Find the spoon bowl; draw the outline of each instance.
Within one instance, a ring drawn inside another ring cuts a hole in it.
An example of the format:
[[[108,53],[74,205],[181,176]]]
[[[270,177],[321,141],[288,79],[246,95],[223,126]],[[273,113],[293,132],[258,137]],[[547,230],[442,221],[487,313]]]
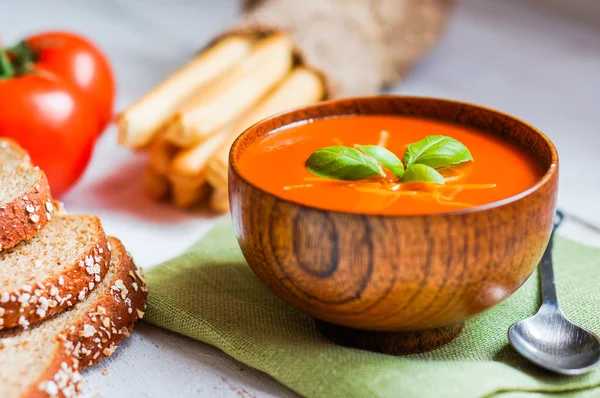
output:
[[[536,315],[521,321],[511,326],[508,333],[512,345],[522,356],[541,367],[559,374],[568,375],[579,375],[590,371],[600,360],[600,341],[596,335],[576,325],[566,318],[560,309],[544,305]]]
[[[597,335],[575,324],[568,319],[559,307],[554,278],[552,253],[554,234],[563,219],[563,212],[557,211],[554,222],[554,226],[548,243],[539,266],[542,297],[542,305],[536,315],[513,324],[509,329],[508,336],[510,342],[514,349],[527,359],[541,367],[559,374],[572,376],[587,373],[600,362],[600,340]]]

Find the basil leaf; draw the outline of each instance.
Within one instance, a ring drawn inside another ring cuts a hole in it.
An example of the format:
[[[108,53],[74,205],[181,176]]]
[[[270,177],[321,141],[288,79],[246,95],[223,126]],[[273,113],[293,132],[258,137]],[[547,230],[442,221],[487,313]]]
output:
[[[375,145],[355,145],[355,147],[373,158],[386,169],[393,173],[396,178],[401,178],[404,173],[404,167],[402,162],[394,153],[383,147]]]
[[[444,136],[429,136],[420,141],[412,144],[407,149],[405,153],[404,158],[407,168],[414,164],[423,164],[435,168],[439,168],[473,160],[472,156],[468,149],[460,142],[450,137]]]
[[[403,181],[406,182],[431,182],[440,184],[444,184],[445,180],[443,176],[437,171],[433,168],[429,166],[421,164],[414,164],[406,170],[404,174]]]
[[[306,167],[311,173],[323,178],[346,180],[357,180],[380,175],[385,177],[385,174],[376,160],[371,157],[364,154],[357,149],[343,146],[332,146],[317,150],[306,160]]]

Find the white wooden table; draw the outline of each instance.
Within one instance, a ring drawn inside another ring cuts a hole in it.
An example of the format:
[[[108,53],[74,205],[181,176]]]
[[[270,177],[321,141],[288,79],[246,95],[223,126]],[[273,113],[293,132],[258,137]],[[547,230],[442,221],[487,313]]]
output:
[[[540,9],[519,1],[465,0],[460,3],[454,20],[441,44],[395,92],[439,96],[480,103],[509,112],[536,125],[549,135],[558,146],[561,159],[560,207],[590,223],[600,226],[600,23],[594,16],[599,9],[588,0],[573,0],[568,12]],[[117,108],[121,109],[180,66],[213,35],[234,21],[238,12],[235,0],[191,0],[169,1],[147,0],[0,0],[0,38],[9,44],[29,32],[52,28],[70,29],[88,35],[106,51],[115,69],[119,85]],[[204,396],[209,397],[291,397],[295,394],[261,372],[248,368],[212,347],[145,324],[138,324],[131,338],[123,343],[115,355],[87,372],[87,396],[120,397]],[[81,182],[64,199],[69,210],[90,212],[100,216],[108,233],[121,238],[140,265],[148,268],[181,252],[206,232],[216,219],[208,213],[189,214],[150,202],[142,193],[140,174],[144,158],[116,146],[115,130],[111,128],[100,141],[89,169]],[[583,242],[600,246],[599,232],[568,219],[561,233]],[[590,9],[577,12],[574,3],[584,2]],[[560,6],[565,1],[551,0]]]

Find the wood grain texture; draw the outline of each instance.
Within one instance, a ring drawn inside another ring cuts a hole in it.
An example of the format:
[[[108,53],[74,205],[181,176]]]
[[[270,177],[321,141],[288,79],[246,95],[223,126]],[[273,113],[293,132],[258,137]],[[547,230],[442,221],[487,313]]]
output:
[[[558,175],[558,156],[552,143],[536,129],[510,116],[488,109],[459,102],[415,97],[383,96],[325,102],[268,119],[247,130],[232,146],[229,171],[231,212],[240,246],[249,264],[261,281],[291,305],[318,319],[346,327],[376,331],[416,331],[457,325],[504,300],[525,282],[538,263],[550,234],[556,203]],[[470,209],[431,215],[401,216],[367,215],[320,210],[279,198],[254,186],[241,175],[236,163],[247,146],[269,132],[294,122],[331,116],[357,114],[383,114],[415,116],[456,123],[500,136],[526,149],[546,171],[541,180],[529,190],[509,199]]]

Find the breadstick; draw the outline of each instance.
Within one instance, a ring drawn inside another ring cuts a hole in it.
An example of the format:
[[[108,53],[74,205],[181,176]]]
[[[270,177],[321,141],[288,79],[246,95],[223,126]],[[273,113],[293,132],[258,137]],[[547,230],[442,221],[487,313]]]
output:
[[[179,181],[177,183],[173,183],[172,188],[172,202],[178,207],[184,209],[188,209],[199,204],[207,197],[211,190],[210,185],[204,181],[200,184],[193,185],[188,185]]]
[[[238,36],[230,36],[220,41],[184,66],[128,108],[118,117],[119,137],[119,143],[131,148],[138,149],[147,146],[182,103],[208,82],[222,75],[234,65],[239,62],[251,52],[252,44],[249,38]]]
[[[208,182],[215,188],[222,188],[227,187],[228,183],[228,164],[222,165],[220,159],[216,158],[206,164],[205,173]]]
[[[211,195],[209,204],[212,209],[218,212],[222,212],[223,213],[228,212],[230,208],[229,203],[228,192],[227,188],[223,189],[222,187],[218,189],[214,189]]]
[[[173,160],[176,155],[180,150],[178,147],[167,141],[162,138],[158,138],[151,144],[150,149],[150,164],[153,169],[160,174],[166,175]]]
[[[182,175],[176,174],[171,174],[165,176],[172,185],[177,185],[178,187],[192,189],[196,188],[201,185],[208,181],[205,173],[204,173],[193,176]]]
[[[259,41],[248,57],[221,79],[209,85],[196,96],[185,103],[175,114],[169,124],[170,128],[167,133],[167,139],[180,146],[188,146],[201,141],[206,137],[224,128],[240,117],[274,86],[282,80],[292,67],[293,49],[293,44],[290,38],[284,34],[276,34]]]
[[[150,167],[146,167],[144,171],[143,178],[143,183],[145,191],[150,197],[156,200],[162,201],[168,198],[170,191],[169,183],[166,177],[158,173]]]
[[[172,188],[172,193],[171,197],[172,201],[176,206],[184,209],[192,207],[200,203],[208,194],[210,190],[210,185],[208,185],[205,174],[200,174],[191,176],[185,175],[170,174],[166,177],[168,178]]]
[[[227,173],[229,150],[234,140],[247,128],[264,118],[287,109],[302,106],[319,101],[325,96],[325,88],[322,79],[316,72],[300,66],[294,70],[278,87],[233,127],[230,134],[220,147],[208,161],[206,168],[206,173],[210,183],[216,188],[227,186]]]
[[[206,140],[188,149],[182,151],[175,156],[168,172],[171,175],[180,175],[189,176],[198,175],[204,172],[205,166],[209,159],[217,150],[227,138],[230,134],[230,130],[226,129],[217,133]]]

